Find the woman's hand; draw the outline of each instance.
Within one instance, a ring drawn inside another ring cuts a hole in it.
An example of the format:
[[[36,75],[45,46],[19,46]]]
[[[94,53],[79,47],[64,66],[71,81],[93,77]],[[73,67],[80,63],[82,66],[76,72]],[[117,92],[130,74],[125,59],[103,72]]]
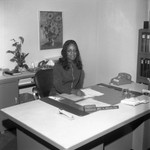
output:
[[[76,89],[72,89],[71,93],[76,95],[79,96],[85,96],[84,92],[80,91],[82,90]]]

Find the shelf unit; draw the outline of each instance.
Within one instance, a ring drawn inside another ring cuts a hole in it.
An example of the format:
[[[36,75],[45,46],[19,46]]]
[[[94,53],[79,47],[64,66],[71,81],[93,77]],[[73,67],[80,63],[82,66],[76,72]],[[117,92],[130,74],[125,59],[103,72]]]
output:
[[[18,75],[4,75],[0,76],[0,109],[8,107],[22,103],[22,102],[19,98],[21,89],[34,86],[35,84],[31,82],[32,83],[23,84],[19,85],[19,81],[25,79],[29,78],[33,78],[35,74],[34,72],[23,72],[22,74]],[[0,133],[3,133],[5,130],[10,129],[14,127],[14,123],[13,125],[8,119],[0,110]]]
[[[148,79],[147,81],[148,76],[150,79],[150,29],[141,29],[139,30],[138,45],[138,51],[137,66],[137,83],[141,83],[148,84]]]
[[[0,80],[0,109],[7,107],[14,106],[12,105],[17,105],[19,103],[18,100],[18,81],[16,80],[9,80],[5,82],[4,82]],[[6,130],[8,128],[12,128],[13,126],[12,122],[11,124],[10,122],[1,112],[0,114],[0,133],[3,133],[5,129]]]

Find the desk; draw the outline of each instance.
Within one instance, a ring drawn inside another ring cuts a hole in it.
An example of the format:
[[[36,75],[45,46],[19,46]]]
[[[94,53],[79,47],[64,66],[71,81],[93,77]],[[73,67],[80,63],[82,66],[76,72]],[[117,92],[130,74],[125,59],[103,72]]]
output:
[[[111,84],[112,86],[117,87],[123,89],[130,89],[128,90],[133,91],[142,93],[143,88],[144,89],[148,89],[148,85],[144,84],[141,83],[141,84],[133,82],[131,84],[127,84],[116,86],[118,85]]]
[[[142,104],[135,107],[130,106],[119,103],[119,109],[102,111],[98,111],[85,116],[81,116],[73,115],[75,119],[71,120],[62,115],[58,114],[58,108],[48,104],[40,100],[34,101],[18,105],[2,109],[2,112],[8,116],[9,118],[20,126],[17,131],[18,139],[18,150],[23,150],[27,149],[29,150],[33,149],[40,150],[56,149],[67,150],[79,149],[106,150],[125,150],[137,147],[138,148],[134,150],[141,150],[142,143],[138,141],[138,137],[132,141],[132,137],[139,134],[140,139],[143,132],[140,133],[137,129],[145,120],[149,118],[150,110],[150,103],[146,104]],[[123,128],[127,129],[130,128],[131,132],[128,132],[119,139],[115,139],[115,143],[114,141],[113,144],[106,143],[107,139],[110,138],[115,137],[115,133]],[[121,140],[125,144],[119,143],[121,138]],[[90,143],[94,141],[94,144]],[[116,145],[117,142],[120,145]]]
[[[22,74],[14,76],[9,75],[1,76],[0,77],[0,109],[11,106],[18,104],[19,104],[18,96],[19,94],[19,89],[23,87],[24,86],[20,87],[18,86],[19,80],[27,78],[31,78],[33,77],[35,73],[31,72],[23,72]],[[5,119],[1,113],[0,114],[0,132],[3,132],[5,129],[6,128],[2,125],[2,121]],[[32,85],[33,87],[33,84]]]
[[[26,71],[24,72],[20,73],[22,74],[16,75],[11,76],[13,75],[6,75],[0,76],[0,84],[12,81],[13,80],[18,80],[32,77],[36,74],[33,72]]]

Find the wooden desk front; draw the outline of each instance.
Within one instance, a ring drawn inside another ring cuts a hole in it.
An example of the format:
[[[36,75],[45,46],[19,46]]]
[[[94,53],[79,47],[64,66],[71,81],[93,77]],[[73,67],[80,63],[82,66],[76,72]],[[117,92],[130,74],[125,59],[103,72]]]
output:
[[[99,149],[103,150],[104,149],[109,150],[107,149],[113,150],[113,148],[106,145],[102,137],[108,138],[107,137],[110,133],[114,133],[121,128],[125,126],[131,125],[135,121],[148,116],[149,118],[150,110],[150,103],[146,104],[142,104],[135,107],[130,106],[119,103],[119,109],[102,111],[98,111],[88,115],[81,117],[73,114],[74,118],[71,120],[64,116],[59,114],[59,110],[55,107],[44,102],[40,100],[30,102],[26,103],[3,109],[2,108],[2,112],[6,114],[9,118],[22,127],[26,130],[32,133],[41,139],[52,145],[58,149],[65,150],[71,150],[79,148],[83,149],[82,145],[86,145],[91,142],[95,140],[100,138],[99,145],[95,147],[88,149],[92,149],[96,150]],[[139,142],[139,137],[143,136],[141,131],[134,129],[129,134],[126,138],[130,138],[127,143],[124,144],[124,146],[130,142],[131,146],[130,148],[135,147],[139,148],[135,150],[141,150],[141,145],[144,143]],[[18,130],[18,135],[22,138],[28,140],[30,137],[22,132],[23,131]],[[18,145],[18,150],[25,150],[24,147],[28,145],[23,143],[26,143],[20,141],[21,145]],[[32,147],[36,141],[31,138],[28,150],[30,150],[32,144]],[[44,147],[40,147],[41,145],[36,146],[41,149],[46,150],[50,148]],[[128,148],[125,147],[120,148],[119,145],[118,150],[123,150]],[[134,138],[132,142],[132,138],[136,135],[140,136],[135,138]],[[135,146],[131,144],[138,144]],[[122,141],[124,142],[124,138]],[[139,126],[141,125],[136,125]]]

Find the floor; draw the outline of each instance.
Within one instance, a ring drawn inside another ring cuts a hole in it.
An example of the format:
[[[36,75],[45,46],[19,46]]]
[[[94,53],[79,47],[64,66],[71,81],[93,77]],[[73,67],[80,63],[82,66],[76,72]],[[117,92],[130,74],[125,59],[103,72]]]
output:
[[[14,128],[13,130],[9,130],[8,132],[8,130],[3,133],[0,133],[0,150],[17,150],[17,142],[16,135],[16,131]]]

